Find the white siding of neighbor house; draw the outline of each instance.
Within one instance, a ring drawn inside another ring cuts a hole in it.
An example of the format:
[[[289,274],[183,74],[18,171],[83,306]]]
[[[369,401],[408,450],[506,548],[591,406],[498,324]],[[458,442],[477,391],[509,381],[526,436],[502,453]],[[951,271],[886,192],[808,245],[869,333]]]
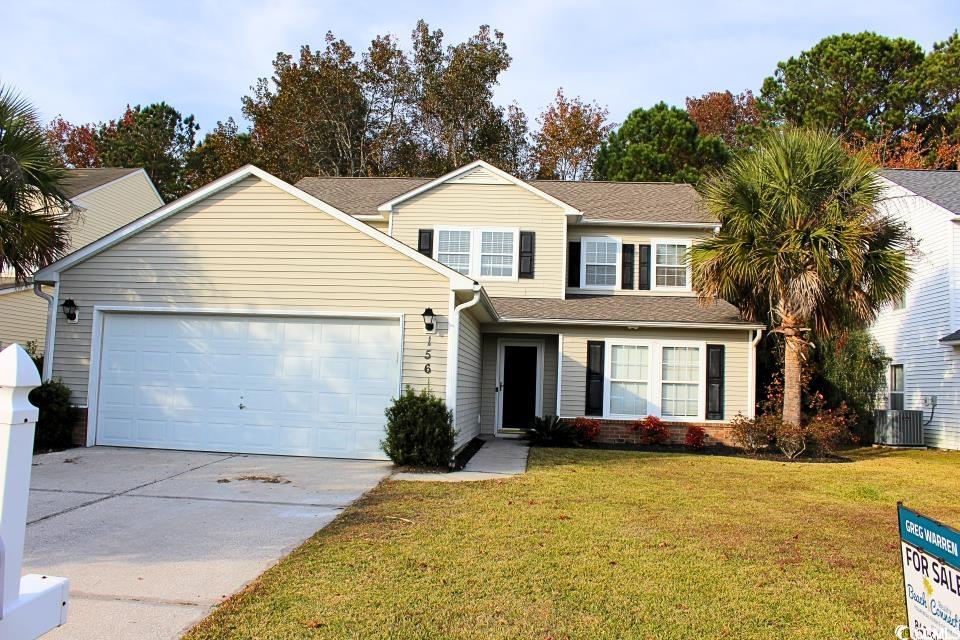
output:
[[[498,363],[498,341],[503,338],[516,339],[544,340],[544,362],[542,398],[543,415],[556,415],[557,365],[558,340],[557,335],[532,334],[526,333],[524,327],[506,327],[499,325],[491,325],[486,328],[491,332],[483,334],[483,365],[481,433],[487,435],[494,435],[495,429],[497,395],[494,390],[497,385]]]
[[[691,242],[708,237],[713,233],[710,229],[682,228],[677,229],[650,227],[608,225],[579,225],[571,224],[568,230],[568,242],[580,241],[582,237],[595,236],[607,236],[620,239],[621,244],[651,244],[658,240],[674,240]],[[636,288],[639,282],[639,255],[635,252],[634,265],[634,289],[621,288],[603,291],[601,293],[617,295],[644,295],[696,296],[695,292],[685,292],[657,290],[640,290]],[[598,290],[567,287],[566,294],[597,294]],[[655,258],[651,254],[651,263]]]
[[[70,238],[69,252],[79,249],[163,205],[144,172],[138,171],[74,198],[73,202],[82,207],[83,211],[71,213],[67,227]],[[38,351],[43,352],[46,332],[47,302],[29,290],[0,296],[0,344],[36,342]]]
[[[47,302],[34,294],[32,287],[26,289],[0,295],[0,350],[15,342],[25,346],[29,342],[34,342],[38,351],[43,352],[47,309]]]
[[[457,433],[455,447],[459,450],[480,433],[481,394],[481,343],[480,324],[467,310],[460,314],[457,377],[456,416],[456,426]]]
[[[433,229],[438,226],[465,227],[503,227],[535,232],[535,277],[531,279],[518,279],[514,281],[478,279],[490,296],[541,297],[561,298],[565,281],[564,261],[566,217],[562,208],[531,192],[479,167],[469,173],[437,186],[394,206],[392,216],[392,233],[395,238],[412,247],[417,248],[419,229]]]
[[[269,183],[250,177],[207,197],[61,273],[60,299],[73,298],[79,307],[80,323],[67,325],[58,313],[53,374],[71,386],[76,404],[86,405],[90,360],[93,305],[113,305],[219,309],[245,309],[340,313],[354,312],[403,314],[405,318],[402,382],[417,388],[428,388],[443,398],[446,372],[446,316],[438,316],[438,331],[432,337],[431,373],[424,372],[427,336],[420,316],[424,308],[447,309],[451,299],[448,279]]]
[[[960,262],[960,231],[952,213],[889,182],[884,210],[908,223],[918,244],[919,253],[912,261],[912,281],[907,291],[905,309],[884,308],[870,331],[883,347],[892,364],[903,364],[905,380],[904,409],[923,410],[925,420],[930,418],[931,409],[923,404],[926,397],[937,396],[937,405],[929,425],[925,426],[925,441],[928,446],[947,448],[960,448],[960,348],[940,343],[939,339],[959,328],[957,308],[960,303],[960,280],[955,272]],[[877,403],[882,408],[888,407],[886,392]]]

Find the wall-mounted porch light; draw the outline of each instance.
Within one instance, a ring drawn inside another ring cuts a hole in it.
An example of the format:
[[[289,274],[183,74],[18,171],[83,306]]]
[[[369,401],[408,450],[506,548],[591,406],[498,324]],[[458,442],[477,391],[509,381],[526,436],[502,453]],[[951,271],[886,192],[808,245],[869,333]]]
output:
[[[67,322],[73,324],[77,323],[79,319],[78,314],[78,308],[73,299],[65,299],[62,304],[61,307]]]
[[[425,331],[428,333],[433,333],[435,330],[435,316],[432,308],[427,308],[423,311],[422,316],[425,327]]]

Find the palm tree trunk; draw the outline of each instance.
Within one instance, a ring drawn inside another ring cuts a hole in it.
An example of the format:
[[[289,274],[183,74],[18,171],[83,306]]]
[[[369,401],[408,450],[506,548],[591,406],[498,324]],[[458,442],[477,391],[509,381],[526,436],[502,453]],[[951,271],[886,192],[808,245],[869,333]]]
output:
[[[804,341],[796,324],[786,319],[781,329],[785,338],[785,349],[783,379],[783,407],[782,418],[784,422],[799,426],[801,419],[802,354],[804,347]]]

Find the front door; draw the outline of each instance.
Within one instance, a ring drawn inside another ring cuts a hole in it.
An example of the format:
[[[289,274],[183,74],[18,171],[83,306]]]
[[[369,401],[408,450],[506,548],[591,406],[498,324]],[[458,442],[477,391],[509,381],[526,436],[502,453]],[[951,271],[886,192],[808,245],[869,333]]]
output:
[[[501,414],[500,428],[513,429],[525,429],[530,427],[538,412],[538,399],[540,348],[537,344],[503,344],[501,355],[501,384],[500,388]]]

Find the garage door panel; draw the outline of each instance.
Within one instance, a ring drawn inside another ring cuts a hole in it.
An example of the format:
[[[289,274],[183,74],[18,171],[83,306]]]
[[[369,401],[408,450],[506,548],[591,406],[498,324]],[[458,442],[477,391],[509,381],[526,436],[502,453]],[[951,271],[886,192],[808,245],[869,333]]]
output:
[[[384,458],[378,446],[384,435],[384,409],[399,388],[399,321],[359,319],[168,315],[164,314],[107,314],[104,319],[97,415],[97,443],[103,444],[216,451],[347,457]]]

